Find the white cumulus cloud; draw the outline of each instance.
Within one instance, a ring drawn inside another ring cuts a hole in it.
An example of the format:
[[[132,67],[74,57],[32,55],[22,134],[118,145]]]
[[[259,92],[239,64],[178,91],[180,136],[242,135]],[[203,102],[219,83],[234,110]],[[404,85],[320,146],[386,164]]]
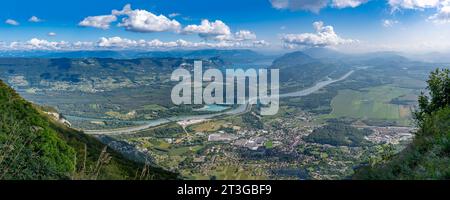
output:
[[[153,40],[149,42],[145,40],[135,40],[124,38],[122,38],[117,36],[115,37],[108,37],[110,38],[103,37],[97,42],[97,46],[99,47],[112,48],[118,48],[125,49],[129,48],[148,47],[149,45],[156,46],[161,46],[168,45],[158,40]]]
[[[80,26],[85,26],[106,29],[110,27],[111,23],[120,20],[117,26],[122,27],[129,31],[138,32],[144,32],[148,33],[155,32],[173,32],[181,34],[196,34],[206,41],[211,40],[218,42],[224,41],[228,44],[232,42],[239,43],[245,42],[251,45],[251,41],[256,41],[256,34],[248,30],[240,30],[234,33],[231,30],[229,26],[220,20],[211,21],[207,19],[203,19],[200,24],[194,24],[188,25],[183,28],[179,22],[172,18],[181,15],[178,13],[173,13],[169,14],[169,18],[163,15],[156,15],[148,11],[140,9],[132,9],[130,4],[126,4],[122,10],[112,10],[110,15],[89,16],[79,23]]]
[[[269,0],[273,7],[277,9],[287,9],[295,11],[298,10],[305,10],[314,12],[318,12],[323,8],[325,8],[328,4],[328,0]]]
[[[82,41],[79,41],[75,42],[70,45],[70,49],[68,50],[79,49],[85,50],[92,49],[94,48],[94,42]]]
[[[55,41],[50,41],[42,39],[34,38],[31,39],[23,42],[19,41],[15,41],[8,44],[6,44],[0,45],[0,49],[3,50],[46,50],[59,51],[70,50],[81,49],[85,50],[92,49],[94,47],[92,42],[77,42]]]
[[[277,9],[286,9],[294,11],[301,10],[305,10],[317,13],[322,9],[330,5],[331,6],[337,8],[345,8],[349,7],[354,8],[368,2],[370,0],[269,0],[273,7]]]
[[[131,47],[135,47],[138,45],[138,41],[128,39],[119,37],[109,37],[111,38],[102,37],[97,43],[98,46],[101,47],[115,47],[124,48]]]
[[[124,49],[137,50],[160,49],[193,49],[216,48],[254,48],[267,46],[270,44],[263,40],[246,42],[240,41],[230,41],[208,42],[204,41],[200,42],[193,42],[180,39],[173,41],[164,42],[158,39],[148,40],[142,40],[144,39],[137,40],[119,37],[101,37],[97,42],[83,41],[72,42],[58,41],[51,41],[35,38],[32,39],[25,42],[19,42],[17,41],[8,43],[0,42],[0,50],[50,50],[59,51],[82,50],[105,49]]]
[[[16,20],[10,19],[8,19],[4,22],[7,24],[15,26],[18,26],[19,24]]]
[[[210,20],[205,19],[203,20],[202,20],[200,25],[190,25],[186,26],[183,30],[184,33],[192,34],[197,34],[201,37],[205,39],[215,39],[222,40],[231,35],[231,31],[228,25],[227,25],[223,22],[221,20],[217,20],[213,22],[208,21]]]
[[[347,44],[357,42],[356,40],[344,39],[337,35],[334,30],[333,26],[324,26],[324,23],[320,21],[312,23],[314,27],[315,33],[290,34],[285,35],[281,38],[285,46],[285,47],[292,48],[299,46],[310,47],[319,47],[334,46],[343,44]]]
[[[216,20],[212,22],[206,19],[202,20],[200,25],[189,25],[184,28],[182,33],[187,34],[198,34],[202,38],[206,40],[212,40],[230,42],[238,42],[253,41],[257,39],[256,34],[248,30],[240,30],[232,34],[230,27],[220,20]]]
[[[181,27],[180,23],[175,20],[172,20],[163,15],[156,15],[148,11],[139,9],[132,10],[130,4],[126,4],[122,10],[112,10],[111,14],[107,15],[91,16],[87,17],[79,23],[80,26],[100,28],[101,29],[108,29],[111,23],[117,21],[119,17],[123,17],[118,25],[120,27],[124,27],[126,30],[136,32],[156,32],[173,31],[178,32]]]
[[[170,19],[163,15],[156,15],[148,11],[138,9],[132,10],[130,4],[126,4],[121,11],[115,10],[111,11],[113,15],[119,16],[126,15],[118,25],[118,26],[123,27],[127,30],[135,32],[154,32],[175,31],[175,32],[180,31],[181,25],[178,21]]]
[[[435,8],[439,6],[442,1],[448,1],[446,0],[388,0],[388,4],[395,10],[396,9],[418,9],[431,8]]]
[[[264,41],[256,41],[249,43],[238,42],[232,41],[222,41],[214,43],[206,42],[192,42],[180,39],[175,41],[164,42],[157,39],[151,40],[136,40],[118,37],[111,37],[107,38],[103,37],[95,44],[99,47],[103,48],[134,49],[157,49],[180,48],[245,48],[250,48],[255,47],[266,46],[269,44]]]
[[[433,9],[437,12],[436,13],[428,17],[428,20],[437,24],[441,24],[450,23],[450,0],[388,0],[388,3],[393,11],[395,11],[403,9],[422,10],[429,9]]]
[[[234,38],[234,40],[238,41],[255,40],[257,39],[256,34],[248,30],[241,30],[237,32],[236,31]]]
[[[340,8],[345,8],[349,7],[354,8],[359,6],[363,4],[368,2],[370,0],[333,0],[332,3],[333,7]]]
[[[28,21],[31,22],[37,22],[35,23],[40,22],[44,21],[36,16],[33,16],[29,18]]]
[[[50,32],[46,35],[51,36],[55,36],[58,35],[54,32]]]
[[[399,23],[400,22],[396,20],[384,19],[386,20],[382,20],[382,25],[385,27],[390,27],[394,26],[394,25]]]
[[[270,43],[264,40],[255,40],[257,41],[253,41],[253,45],[256,47],[265,47],[270,45]]]
[[[179,13],[170,13],[168,16],[171,18],[172,18],[182,15]]]
[[[101,15],[97,16],[90,16],[86,17],[83,21],[79,22],[79,26],[87,27],[91,27],[103,29],[109,29],[111,23],[117,21],[117,17],[114,15]]]
[[[428,20],[429,20],[437,24],[443,24],[450,23],[450,0],[448,3],[441,5],[443,6],[439,8],[437,13],[429,17]]]
[[[33,38],[25,43],[25,47],[26,49],[39,50],[59,50],[68,47],[70,44],[64,41],[56,42],[51,42],[46,40],[36,39],[38,38]]]

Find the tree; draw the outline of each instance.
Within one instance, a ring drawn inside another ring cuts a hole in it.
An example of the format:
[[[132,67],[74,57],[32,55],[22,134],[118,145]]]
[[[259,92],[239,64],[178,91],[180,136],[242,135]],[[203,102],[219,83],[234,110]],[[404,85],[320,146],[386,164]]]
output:
[[[422,94],[419,98],[419,109],[415,114],[419,127],[412,142],[397,155],[392,156],[388,153],[378,157],[372,158],[368,161],[370,165],[357,169],[353,177],[355,179],[379,179],[383,180],[392,179],[446,179],[450,179],[450,103],[449,94],[450,96],[450,81],[449,77],[450,69],[437,69],[431,73],[428,82],[429,95]]]
[[[419,110],[414,114],[419,123],[423,120],[425,116],[429,115],[438,110],[446,107],[450,106],[450,79],[449,75],[450,73],[450,69],[442,69],[442,70],[438,68],[430,74],[427,88],[429,91],[429,96],[422,92],[422,93],[419,97],[418,101],[419,105]]]

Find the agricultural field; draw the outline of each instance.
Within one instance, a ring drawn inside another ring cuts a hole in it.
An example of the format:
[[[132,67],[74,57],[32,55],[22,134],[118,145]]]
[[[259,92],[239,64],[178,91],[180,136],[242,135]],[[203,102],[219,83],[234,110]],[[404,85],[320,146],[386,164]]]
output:
[[[349,90],[347,89],[339,91],[337,96],[333,98],[331,103],[332,111],[329,117],[346,117],[364,119],[392,120],[403,124],[407,123],[411,117],[411,113],[412,105],[401,105],[392,103],[394,99],[401,99],[401,97],[410,96],[415,90],[403,88],[388,85],[366,88],[359,91],[355,90]]]
[[[210,121],[207,121],[199,124],[195,124],[195,125],[189,127],[189,129],[194,131],[195,132],[213,132],[217,131],[221,128],[222,128],[225,122],[226,121],[220,120],[214,120]]]

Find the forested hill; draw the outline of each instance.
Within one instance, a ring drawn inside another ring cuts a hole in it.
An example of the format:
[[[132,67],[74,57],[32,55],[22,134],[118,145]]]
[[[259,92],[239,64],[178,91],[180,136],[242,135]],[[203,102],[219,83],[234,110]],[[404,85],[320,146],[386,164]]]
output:
[[[443,70],[437,70],[431,73],[428,83],[429,95],[423,95],[419,97],[419,110],[415,114],[419,128],[411,145],[396,155],[391,156],[384,160],[366,167],[357,170],[353,178],[358,179],[417,179],[421,180],[426,179],[450,179],[450,77],[449,79],[450,70],[447,69]]]
[[[125,158],[118,153],[108,149],[101,143],[94,138],[72,129],[66,127],[51,119],[38,107],[20,97],[16,92],[0,80],[0,179],[97,179],[176,179],[177,175],[163,170],[159,168],[148,166],[136,163]]]

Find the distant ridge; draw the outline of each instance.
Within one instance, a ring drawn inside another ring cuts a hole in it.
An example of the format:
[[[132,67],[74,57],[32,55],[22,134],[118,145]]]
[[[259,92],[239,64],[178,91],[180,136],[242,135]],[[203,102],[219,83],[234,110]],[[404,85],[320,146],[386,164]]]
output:
[[[302,65],[315,62],[319,62],[319,60],[315,59],[301,51],[295,51],[297,52],[288,53],[278,58],[273,61],[273,65],[278,67],[283,68],[296,65]]]
[[[345,54],[335,50],[328,48],[309,48],[302,51],[302,52],[311,57],[317,59],[325,59],[323,58],[332,59],[337,59],[347,57],[350,55]]]

